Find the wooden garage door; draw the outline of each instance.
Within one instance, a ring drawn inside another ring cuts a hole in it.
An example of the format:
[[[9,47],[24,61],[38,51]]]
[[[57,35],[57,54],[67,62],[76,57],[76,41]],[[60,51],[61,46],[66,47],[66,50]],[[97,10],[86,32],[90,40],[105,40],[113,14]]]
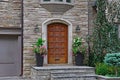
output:
[[[20,47],[21,43],[19,42],[21,42],[19,37],[17,36],[12,36],[8,35],[8,36],[5,35],[1,36],[0,34],[0,76],[19,76],[21,73],[21,45]]]
[[[48,26],[48,35],[47,33],[48,37],[48,63],[51,64],[63,64],[67,63],[68,59],[68,26],[64,24],[58,23],[54,23],[49,25]]]

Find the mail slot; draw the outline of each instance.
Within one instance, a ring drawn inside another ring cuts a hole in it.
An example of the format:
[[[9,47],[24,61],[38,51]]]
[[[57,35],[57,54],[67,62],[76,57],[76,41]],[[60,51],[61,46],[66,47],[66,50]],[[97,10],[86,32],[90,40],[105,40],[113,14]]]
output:
[[[55,60],[55,61],[59,61],[61,59],[58,58],[56,59]]]

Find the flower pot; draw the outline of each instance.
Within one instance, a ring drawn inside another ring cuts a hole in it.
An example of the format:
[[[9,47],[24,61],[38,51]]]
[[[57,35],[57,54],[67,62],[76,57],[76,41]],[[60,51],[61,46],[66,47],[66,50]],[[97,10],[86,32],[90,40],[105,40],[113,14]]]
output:
[[[36,66],[38,67],[43,66],[44,56],[39,54],[40,53],[36,53]]]
[[[79,66],[83,66],[84,55],[79,52],[77,52],[77,54],[75,56],[75,65]]]

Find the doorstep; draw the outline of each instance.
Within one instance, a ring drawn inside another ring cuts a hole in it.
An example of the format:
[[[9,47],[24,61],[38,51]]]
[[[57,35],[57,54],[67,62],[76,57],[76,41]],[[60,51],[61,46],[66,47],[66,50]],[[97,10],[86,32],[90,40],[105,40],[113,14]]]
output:
[[[72,80],[72,78],[75,79],[82,78],[83,79],[92,80],[96,80],[94,76],[91,75],[95,75],[95,71],[93,67],[83,66],[44,66],[42,67],[32,67],[31,70],[31,78],[34,80],[61,80],[59,79],[63,80],[67,80],[71,79]]]

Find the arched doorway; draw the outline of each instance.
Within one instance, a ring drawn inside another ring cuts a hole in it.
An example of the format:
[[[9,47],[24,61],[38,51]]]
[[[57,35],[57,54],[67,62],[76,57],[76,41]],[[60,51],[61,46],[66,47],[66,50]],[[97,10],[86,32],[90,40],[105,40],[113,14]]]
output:
[[[68,63],[68,26],[66,24],[58,23],[51,23],[53,24],[49,24],[47,28],[47,38],[48,52],[48,64],[64,64]]]
[[[67,26],[68,34],[67,33],[68,41],[67,39],[68,43],[67,45],[68,45],[67,59],[66,57],[67,61],[66,59],[66,64],[71,64],[69,65],[73,64],[72,61],[72,50],[71,52],[72,48],[72,23],[69,21],[65,19],[57,18],[51,18],[49,19],[48,19],[42,23],[42,37],[45,41],[45,44],[43,44],[47,46],[48,49],[48,27],[49,25],[54,23],[58,23],[62,25],[62,24]],[[45,56],[44,57],[44,64],[47,65],[49,64],[48,59],[48,55],[47,55]],[[56,60],[58,60],[57,58]],[[55,64],[57,64],[56,62]],[[61,64],[63,64],[62,62]]]

